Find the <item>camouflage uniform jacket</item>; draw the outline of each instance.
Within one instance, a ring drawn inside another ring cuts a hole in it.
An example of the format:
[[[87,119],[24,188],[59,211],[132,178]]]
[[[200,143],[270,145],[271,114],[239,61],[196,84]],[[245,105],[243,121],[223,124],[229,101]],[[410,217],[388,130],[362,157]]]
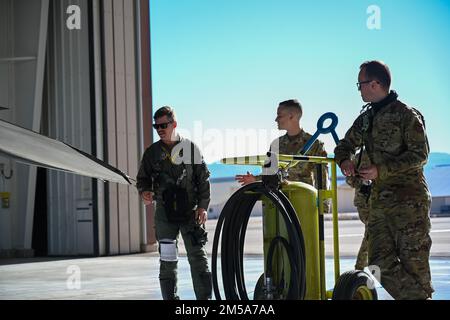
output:
[[[210,184],[209,179],[210,173],[197,146],[189,140],[179,136],[179,141],[171,148],[160,141],[154,143],[145,150],[141,163],[137,177],[137,188],[139,192],[150,191],[154,193],[154,198],[157,202],[157,204],[162,202],[162,195],[165,190],[178,183],[179,187],[186,189],[190,203],[193,209],[196,205],[201,208],[208,209],[210,198]]]
[[[309,140],[313,136],[303,130],[299,134],[291,137],[287,133],[272,142],[270,150],[276,152],[277,148],[279,154],[294,155],[298,155],[302,148]],[[287,180],[292,181],[300,181],[315,186],[317,189],[316,167],[314,163],[300,162],[296,165],[288,170],[288,176]],[[316,140],[306,155],[326,157],[327,155],[326,151],[325,151],[323,142]],[[328,166],[324,166],[323,171],[322,180],[324,184],[324,187],[327,186],[328,176]]]
[[[411,204],[429,200],[430,196],[423,169],[429,155],[429,147],[422,115],[416,110],[395,99],[394,101],[383,107],[375,113],[371,108],[362,113],[356,120],[335,149],[335,159],[339,165],[345,160],[351,160],[357,148],[361,148],[363,141],[371,163],[377,166],[378,172],[378,177],[373,183],[371,200],[380,201],[390,207],[394,206],[400,203]],[[373,114],[372,129],[367,129],[367,119]]]
[[[368,200],[366,195],[360,191],[361,186],[363,185],[363,181],[361,177],[357,176],[350,176],[345,178],[348,185],[355,189],[354,200],[353,202],[356,208],[368,208]],[[356,154],[353,161],[356,169],[359,169],[370,165],[370,160],[368,157],[366,152],[363,152],[361,159],[361,163],[359,163],[359,168],[358,165],[359,157],[359,153]]]

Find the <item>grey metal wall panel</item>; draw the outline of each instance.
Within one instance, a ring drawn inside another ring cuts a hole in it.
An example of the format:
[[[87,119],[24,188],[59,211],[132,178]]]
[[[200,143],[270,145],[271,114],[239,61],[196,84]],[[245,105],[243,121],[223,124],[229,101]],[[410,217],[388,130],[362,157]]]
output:
[[[126,94],[127,134],[127,139],[128,173],[133,179],[137,175],[139,159],[138,158],[138,149],[139,145],[137,107],[137,95],[138,91],[136,86],[138,78],[136,64],[136,49],[135,11],[135,6],[134,1],[124,1],[124,23],[125,45],[125,72]],[[129,194],[129,216],[130,250],[137,253],[140,249],[140,213],[139,196],[136,188],[127,186]]]
[[[138,77],[136,67],[136,47],[135,14],[134,9],[136,1],[112,0],[103,0],[105,75],[105,80],[108,135],[107,140],[109,162],[112,163],[114,159],[116,167],[126,172],[132,177],[136,177],[138,162],[138,146],[137,93],[136,82]],[[110,186],[109,200],[110,208],[109,216],[110,228],[110,254],[117,253],[121,254],[140,251],[140,201],[135,187],[122,186]],[[116,242],[116,229],[118,242]]]
[[[93,251],[89,250],[94,240],[92,229],[93,219],[93,205],[92,201],[88,200],[78,200],[76,208],[76,226],[78,234],[81,234],[85,236],[77,237],[77,254],[82,255],[91,255]]]
[[[14,102],[13,87],[11,79],[13,75],[13,65],[6,60],[12,56],[11,35],[12,23],[11,19],[12,5],[11,0],[0,0],[0,107],[11,108]],[[11,209],[3,209],[0,205],[0,251],[5,250],[7,252],[13,248],[13,214]],[[0,179],[0,192],[12,191],[12,182],[6,182],[2,179]],[[0,118],[8,121],[12,121],[12,109],[7,110],[0,110]],[[7,159],[0,156],[0,163],[7,163]]]
[[[6,101],[1,100],[0,104],[8,104],[10,111],[2,111],[1,115],[2,119],[8,120],[29,129],[38,130],[41,119],[42,85],[47,21],[46,16],[49,3],[45,0],[40,1],[20,0],[11,1],[3,0],[0,2],[1,12],[1,53],[0,70],[1,74],[0,87],[0,93],[2,97],[6,97]],[[32,232],[36,168],[13,164],[14,175],[12,180],[8,182],[8,189],[11,193],[11,206],[8,215],[9,219],[1,220],[6,223],[0,226],[0,233],[5,228],[12,230],[8,245],[10,248],[25,252],[31,249],[31,236]]]
[[[13,34],[12,47],[12,53],[13,57],[32,57],[35,59],[26,61],[14,63],[14,98],[13,122],[28,129],[32,129],[34,116],[33,112],[36,83],[37,57],[40,23],[41,1],[30,2],[25,0],[12,1],[12,30]],[[34,200],[33,196],[30,192],[30,184],[35,182],[34,175],[37,169],[19,164],[16,167],[16,173],[17,189],[12,193],[20,195],[20,201],[17,201],[17,214],[14,220],[13,224],[18,227],[14,235],[14,247],[27,247],[25,243],[28,210],[29,202]]]
[[[45,133],[51,137],[68,143],[92,155],[91,137],[96,134],[91,132],[92,110],[94,103],[91,99],[91,64],[89,52],[88,0],[50,0],[50,13],[47,43],[45,110],[46,121]],[[103,28],[100,35],[102,39],[103,81],[106,134],[103,139],[108,151],[105,158],[109,163],[134,177],[139,163],[138,140],[137,97],[140,92],[137,88],[138,76],[136,50],[139,46],[136,35],[137,22],[135,9],[136,1],[120,0],[101,0]],[[39,131],[40,108],[36,108],[37,86],[37,69],[45,65],[37,61],[42,13],[40,4],[49,0],[0,0],[0,38],[12,34],[13,41],[6,46],[0,40],[0,60],[3,55],[32,57],[7,66],[0,62],[0,100],[9,91],[14,92],[6,104],[15,106],[11,111],[3,111],[2,117],[28,128],[37,125]],[[49,171],[47,178],[48,230],[49,255],[88,254],[93,251],[91,225],[89,219],[78,219],[77,210],[80,202],[93,200],[92,180],[64,173]],[[139,252],[140,248],[141,233],[139,212],[141,208],[136,189],[110,183],[107,202],[108,254]],[[19,165],[14,168],[16,180],[11,182],[12,194],[11,203],[15,208],[7,227],[11,229],[9,246],[23,248],[30,236],[26,234],[32,224],[32,216],[24,214],[32,208],[30,200],[35,198],[29,191],[34,191],[33,167]],[[68,5],[78,5],[81,9],[81,30],[68,30],[66,26]],[[11,70],[11,76],[3,77],[4,72]],[[8,241],[0,238],[0,247]],[[34,115],[32,110],[37,110],[39,115]]]
[[[113,11],[112,0],[104,0],[103,5],[103,15],[104,59],[105,77],[106,115],[107,141],[106,143],[108,152],[107,157],[108,163],[117,168],[116,134],[115,87],[114,42],[113,15]],[[109,209],[107,221],[108,221],[108,254],[119,254],[119,238],[118,215],[118,185],[109,183],[109,195],[108,200]]]
[[[103,104],[104,99],[103,95],[102,52],[102,46],[100,10],[101,0],[93,0],[92,5],[92,36],[94,75],[95,101],[95,114],[96,152],[95,156],[99,159],[104,160],[104,133]],[[96,223],[96,228],[98,243],[96,244],[97,254],[102,256],[106,254],[106,219],[105,210],[106,206],[105,199],[105,182],[98,180],[96,185],[97,189],[96,210],[96,215],[94,222],[94,226]]]
[[[48,64],[47,83],[51,97],[49,97],[48,116],[49,136],[72,145],[88,153],[92,154],[90,116],[91,112],[90,89],[89,32],[87,15],[88,9],[88,0],[69,1],[51,1],[52,11],[48,47]],[[55,171],[48,171],[48,211],[49,255],[94,255],[93,234],[93,221],[84,221],[79,224],[77,215],[80,202],[92,202],[92,179]],[[81,10],[81,30],[70,30],[66,27],[67,11],[68,5],[78,5]]]
[[[0,0],[0,107],[11,108],[11,105],[13,97],[11,78],[13,65],[6,60],[12,56],[11,36],[12,36],[11,32],[12,26],[11,15],[12,5],[11,0]],[[0,110],[0,118],[11,121],[11,109],[9,110]]]
[[[127,125],[125,79],[125,60],[124,53],[125,49],[124,45],[125,37],[124,31],[123,0],[113,0],[114,26],[115,77],[116,101],[117,149],[117,168],[128,168],[127,157]],[[129,226],[128,203],[128,187],[118,185],[119,211],[119,249],[120,253],[126,253],[130,252],[129,241]]]

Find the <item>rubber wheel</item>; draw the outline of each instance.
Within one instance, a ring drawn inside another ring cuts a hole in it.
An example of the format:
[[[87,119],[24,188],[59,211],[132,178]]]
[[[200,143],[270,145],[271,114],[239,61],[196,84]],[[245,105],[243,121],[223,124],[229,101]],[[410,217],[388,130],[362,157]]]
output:
[[[366,272],[358,270],[354,270],[343,273],[339,278],[337,282],[333,291],[332,300],[378,300],[378,296],[375,288],[369,288],[368,283],[373,285],[373,281],[371,278]]]
[[[259,278],[256,284],[254,292],[254,295],[253,299],[256,300],[265,300],[264,293],[264,289],[263,291],[264,285],[264,272]]]

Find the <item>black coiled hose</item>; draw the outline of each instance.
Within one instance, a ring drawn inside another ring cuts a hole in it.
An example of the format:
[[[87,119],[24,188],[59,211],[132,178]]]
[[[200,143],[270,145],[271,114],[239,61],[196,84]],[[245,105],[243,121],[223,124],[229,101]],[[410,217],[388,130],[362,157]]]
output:
[[[221,259],[222,279],[225,298],[229,300],[249,300],[245,284],[243,265],[245,235],[248,223],[253,207],[262,195],[266,196],[277,208],[285,223],[289,239],[280,240],[278,236],[274,241],[281,242],[285,246],[291,266],[291,274],[287,299],[303,299],[306,291],[305,256],[304,241],[299,222],[295,210],[289,200],[281,191],[268,189],[262,182],[255,182],[241,188],[232,195],[225,205],[218,220],[214,238],[212,253],[212,276],[214,293],[217,300],[221,300],[217,275],[217,263],[218,247],[221,234]],[[267,259],[268,266],[267,270],[271,271],[271,259]],[[273,252],[273,248],[269,251]]]

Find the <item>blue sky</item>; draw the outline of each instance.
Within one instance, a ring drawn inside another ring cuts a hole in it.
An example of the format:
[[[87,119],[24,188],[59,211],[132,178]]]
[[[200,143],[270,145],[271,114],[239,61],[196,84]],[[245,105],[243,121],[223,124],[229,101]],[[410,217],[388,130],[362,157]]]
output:
[[[355,85],[360,64],[364,61],[375,59],[383,60],[390,66],[393,77],[392,89],[397,91],[401,100],[421,110],[425,117],[432,151],[450,153],[450,126],[448,122],[450,118],[450,1],[401,0],[391,1],[321,0],[315,1],[285,0],[151,0],[150,4],[151,24],[152,75],[154,108],[169,104],[176,108],[181,128],[192,131],[196,121],[201,121],[202,130],[214,129],[224,133],[226,129],[276,130],[275,117],[277,104],[285,99],[298,98],[303,105],[304,113],[301,124],[307,131],[314,133],[317,120],[324,112],[334,111],[339,117],[337,133],[341,138],[358,114],[363,103]],[[375,4],[381,9],[381,30],[368,30],[366,23],[369,15],[366,8]],[[332,152],[334,147],[331,137],[323,137],[328,152]],[[266,147],[260,144],[257,151],[262,152]],[[206,160],[216,160],[213,155]]]

